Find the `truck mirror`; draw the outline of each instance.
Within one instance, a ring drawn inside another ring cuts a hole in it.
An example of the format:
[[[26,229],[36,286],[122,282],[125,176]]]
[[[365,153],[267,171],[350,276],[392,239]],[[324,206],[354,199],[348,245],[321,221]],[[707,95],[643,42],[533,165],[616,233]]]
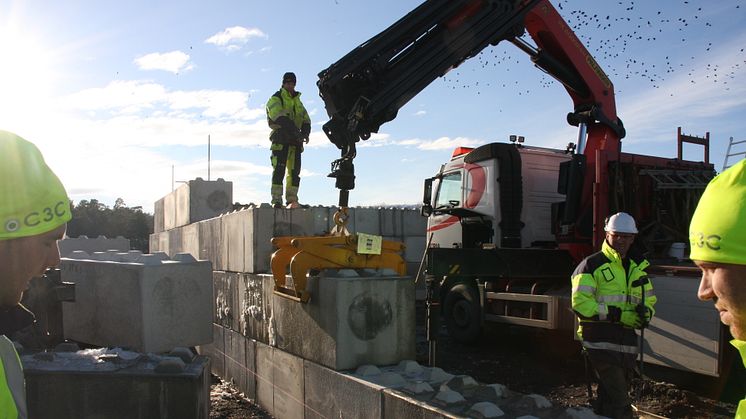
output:
[[[428,204],[423,204],[423,205],[421,208],[420,212],[423,217],[428,217],[432,214],[433,210],[432,206]]]
[[[433,210],[432,203],[432,183],[434,178],[429,178],[424,180],[423,201],[423,205],[420,212],[423,217],[428,217],[432,214]]]

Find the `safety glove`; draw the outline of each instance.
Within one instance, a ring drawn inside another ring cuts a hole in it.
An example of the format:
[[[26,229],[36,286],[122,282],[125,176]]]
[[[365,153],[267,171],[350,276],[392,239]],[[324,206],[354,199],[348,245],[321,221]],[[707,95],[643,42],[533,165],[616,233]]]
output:
[[[640,304],[636,306],[636,312],[641,320],[641,328],[645,328],[648,326],[651,319],[651,310],[646,306],[642,304]]]
[[[642,322],[640,317],[636,311],[632,310],[625,310],[621,312],[620,323],[627,327],[632,328],[638,329],[642,327]]]

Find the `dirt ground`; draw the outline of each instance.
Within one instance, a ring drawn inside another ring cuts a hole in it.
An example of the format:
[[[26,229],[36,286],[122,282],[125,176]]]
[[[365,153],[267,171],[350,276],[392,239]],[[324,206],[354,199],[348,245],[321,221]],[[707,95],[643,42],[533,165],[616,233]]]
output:
[[[556,405],[568,406],[589,406],[583,360],[576,342],[559,340],[550,334],[536,334],[535,330],[508,327],[500,325],[488,325],[483,338],[477,345],[463,345],[450,339],[444,331],[439,334],[436,365],[453,374],[466,374],[485,384],[500,383],[517,392],[542,394]],[[698,375],[679,374],[671,377],[669,371],[646,365],[644,372],[649,377],[641,386],[639,381],[635,382],[636,405],[643,411],[668,418],[733,418],[735,405],[716,401],[710,398],[720,391],[721,384],[716,380]],[[268,414],[243,398],[230,384],[221,382],[216,378],[212,389],[210,418],[217,419],[271,418]],[[418,325],[418,361],[424,366],[427,362],[427,344],[424,337],[424,326]],[[668,383],[663,379],[669,379],[683,384],[678,386]]]

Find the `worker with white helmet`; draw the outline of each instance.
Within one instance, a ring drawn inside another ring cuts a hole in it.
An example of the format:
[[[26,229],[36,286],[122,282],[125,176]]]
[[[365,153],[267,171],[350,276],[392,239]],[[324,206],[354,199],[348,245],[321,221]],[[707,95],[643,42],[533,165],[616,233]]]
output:
[[[47,165],[36,146],[12,133],[0,130],[0,418],[27,418],[24,377],[21,364],[14,346],[7,336],[34,323],[34,316],[19,303],[32,277],[41,276],[48,267],[56,266],[60,261],[57,241],[63,237],[67,223],[71,218],[70,202],[63,186],[57,177]]]
[[[717,176],[709,183],[698,204],[690,224],[690,257],[703,272],[697,296],[702,300],[712,300],[719,313],[721,322],[728,326],[733,339],[731,343],[736,347],[746,366],[746,158]],[[739,419],[746,419],[746,399],[740,401],[735,417]]]
[[[572,274],[572,307],[578,317],[579,325],[578,334],[599,383],[594,408],[597,414],[615,418],[632,418],[632,413],[629,388],[638,352],[638,339],[635,330],[645,327],[653,315],[656,298],[645,271],[650,263],[630,249],[638,232],[633,216],[621,211],[608,218],[605,225],[606,237],[601,250],[583,259]]]

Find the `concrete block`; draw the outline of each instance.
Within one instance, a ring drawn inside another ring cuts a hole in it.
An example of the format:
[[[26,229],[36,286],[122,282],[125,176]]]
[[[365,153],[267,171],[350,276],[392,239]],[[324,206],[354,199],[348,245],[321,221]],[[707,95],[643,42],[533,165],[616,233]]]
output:
[[[239,274],[233,272],[213,271],[214,308],[215,322],[220,324],[227,328],[238,331],[240,330],[239,323],[240,307],[238,303],[238,292]]]
[[[248,375],[249,371],[246,367],[246,338],[236,331],[230,330],[225,330],[225,350],[226,354],[225,359],[226,366],[224,379],[231,382],[242,391],[248,388]]]
[[[29,417],[44,419],[86,418],[141,419],[157,417],[166,418],[205,419],[209,417],[210,400],[209,395],[210,386],[209,361],[206,357],[198,356],[180,372],[165,374],[155,372],[160,357],[150,357],[143,354],[134,354],[138,358],[119,358],[116,363],[103,360],[116,355],[100,350],[88,350],[67,354],[49,353],[52,359],[40,360],[30,356],[23,357],[27,399]],[[105,358],[101,359],[90,353],[101,353]]]
[[[230,210],[232,206],[232,182],[225,182],[222,178],[215,181],[206,181],[198,178],[182,185],[155,203],[154,226],[155,233],[172,229],[215,217]]]
[[[273,416],[284,419],[304,418],[304,374],[303,359],[276,349],[273,353],[273,363],[274,371],[273,375],[274,385],[274,411]]]
[[[403,230],[403,237],[414,236],[426,236],[426,231],[427,219],[420,214],[419,210],[409,209],[401,209]]]
[[[315,277],[309,278],[308,288],[312,294],[311,300],[304,305],[276,295],[273,300],[273,317],[276,334],[276,347],[335,370],[353,369],[364,364],[384,365],[395,364],[404,359],[415,359],[414,287],[410,277],[360,277],[344,278],[327,276],[323,278]]]
[[[218,217],[206,220],[198,222],[199,254],[199,259],[212,261],[213,269],[225,271],[228,267],[226,262],[228,257],[223,252],[223,242],[222,225],[223,217]]]
[[[380,418],[382,414],[382,387],[378,386],[332,370],[309,361],[304,361],[305,395],[305,419],[322,418]]]
[[[188,253],[192,255],[195,259],[200,259],[199,225],[195,223],[182,227],[181,244],[181,249],[178,253]]]
[[[216,375],[220,377],[225,377],[225,351],[224,332],[226,329],[217,324],[212,324],[213,335],[213,339],[212,343],[197,346],[197,350],[199,354],[208,357],[210,360],[212,374]]]
[[[175,256],[176,254],[183,253],[183,242],[182,240],[184,227],[167,230],[164,234],[168,234],[168,247],[165,251],[166,254],[171,257]]]
[[[167,351],[177,346],[193,346],[210,343],[213,337],[212,322],[213,292],[211,263],[204,261],[161,261],[157,255],[141,255],[137,262],[121,262],[63,259],[61,263],[62,281],[76,283],[76,301],[62,303],[65,338],[100,346],[122,346],[145,352],[158,352]]]
[[[275,349],[267,345],[260,342],[256,342],[256,354],[256,400],[261,407],[271,415],[276,417],[274,409],[274,364],[273,354]]]
[[[426,246],[426,236],[407,236],[404,240],[405,247],[404,256],[405,262],[411,263],[415,263],[419,264],[422,259]]]
[[[240,330],[243,335],[260,341],[265,343],[269,343],[268,336],[272,307],[272,303],[274,282],[270,275],[240,274],[239,279],[239,302],[241,311],[239,319]]]
[[[158,233],[165,230],[164,217],[164,198],[161,198],[154,203],[154,233]]]
[[[91,238],[83,235],[76,238],[71,238],[67,237],[57,242],[61,257],[68,257],[73,251],[82,250],[89,254],[96,252],[102,252],[110,250],[116,250],[122,252],[126,252],[130,250],[130,240],[120,236],[113,238],[108,238],[104,236],[100,236],[96,238]]]
[[[357,233],[363,233],[377,235],[382,235],[381,230],[381,224],[380,219],[383,212],[382,210],[375,208],[355,208],[352,223],[353,230]]]
[[[249,338],[243,337],[245,341],[246,353],[245,361],[243,366],[246,368],[247,373],[246,388],[240,388],[241,390],[247,398],[253,401],[257,400],[257,384],[256,361],[256,348],[257,342],[254,340]]]
[[[246,258],[245,254],[246,250],[245,243],[245,237],[246,226],[250,221],[252,214],[252,210],[242,210],[227,214],[222,217],[223,245],[224,252],[227,256],[227,270],[233,272],[245,272],[246,264]]]

